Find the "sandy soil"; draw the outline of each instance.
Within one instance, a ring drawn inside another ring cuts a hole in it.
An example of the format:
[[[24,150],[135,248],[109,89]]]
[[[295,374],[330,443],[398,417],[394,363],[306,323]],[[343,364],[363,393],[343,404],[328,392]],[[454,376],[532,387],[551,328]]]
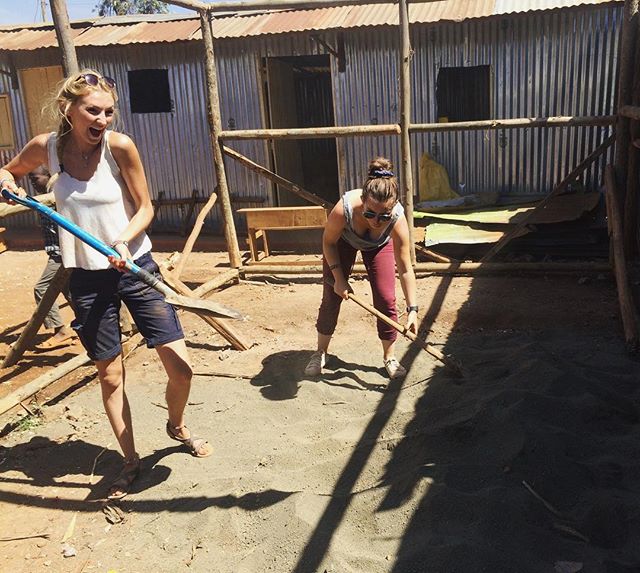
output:
[[[508,277],[420,278],[421,332],[464,365],[465,378],[457,379],[426,353],[400,340],[397,353],[410,372],[404,381],[388,381],[383,374],[373,319],[355,304],[345,303],[325,374],[318,380],[305,379],[302,372],[315,338],[314,321],[321,291],[318,279],[258,277],[213,294],[211,298],[246,313],[247,321],[232,325],[254,343],[250,350],[238,353],[196,316],[182,314],[195,371],[187,423],[215,446],[213,457],[195,460],[165,436],[164,376],[154,353],[141,347],[128,358],[128,390],[144,469],[131,494],[117,507],[104,507],[101,500],[119,467],[119,455],[89,366],[67,377],[64,396],[44,405],[55,389],[37,396],[43,413],[3,436],[0,448],[0,571],[237,572],[572,572],[640,572],[640,428],[638,422],[640,365],[627,355],[622,340],[614,283],[611,277]],[[46,259],[38,251],[2,253],[0,351],[3,357],[33,310],[31,289]],[[50,352],[28,352],[17,366],[0,372],[0,397],[81,351],[73,346]],[[183,278],[192,286],[222,270],[224,255],[195,253]],[[354,281],[355,292],[370,299],[367,281]],[[21,414],[14,410],[0,420],[7,430]],[[77,554],[64,558],[65,545]]]

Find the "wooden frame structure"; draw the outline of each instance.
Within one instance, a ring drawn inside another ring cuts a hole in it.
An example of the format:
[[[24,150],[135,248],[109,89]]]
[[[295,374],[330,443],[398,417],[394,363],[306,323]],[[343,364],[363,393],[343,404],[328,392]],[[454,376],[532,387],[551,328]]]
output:
[[[330,203],[222,144],[228,140],[346,137],[381,135],[398,135],[401,139],[401,168],[402,196],[408,211],[413,212],[413,190],[410,133],[583,126],[615,126],[616,133],[605,141],[556,186],[549,197],[559,193],[615,142],[615,165],[607,167],[605,176],[613,260],[627,345],[635,350],[639,344],[638,313],[629,288],[626,261],[638,253],[638,192],[640,173],[640,69],[635,63],[640,60],[640,27],[639,0],[625,0],[620,58],[617,112],[616,116],[523,118],[428,124],[411,124],[411,53],[408,11],[408,2],[433,2],[439,0],[398,0],[400,47],[400,104],[398,124],[348,126],[290,129],[222,130],[212,19],[214,13],[282,9],[305,9],[362,4],[362,0],[248,0],[208,3],[197,0],[165,0],[171,4],[199,12],[206,60],[207,106],[211,143],[231,270],[192,291],[180,281],[179,276],[201,229],[204,218],[216,201],[216,193],[210,197],[201,212],[178,260],[169,261],[163,270],[168,282],[181,293],[202,296],[226,282],[237,280],[239,273],[280,272],[319,272],[319,267],[292,267],[256,266],[242,268],[223,156],[225,154],[261,175],[318,206],[329,209]],[[511,264],[486,262],[510,240],[511,233],[492,248],[480,263],[439,262],[416,265],[416,272],[464,273],[512,271],[557,272],[602,272],[602,264],[585,264],[573,265],[546,263]],[[65,75],[77,72],[78,67],[65,0],[51,0],[51,8]],[[38,329],[46,312],[42,303],[29,323],[29,327],[11,353],[11,360],[16,361],[25,349],[25,340]],[[210,319],[208,323],[239,350],[250,345],[221,321]],[[390,0],[365,0],[369,4],[388,4]],[[54,292],[46,292],[44,300],[55,300]],[[413,217],[408,217],[410,233],[413,239]],[[415,249],[412,247],[412,260],[415,264]],[[17,403],[29,396],[21,396]]]

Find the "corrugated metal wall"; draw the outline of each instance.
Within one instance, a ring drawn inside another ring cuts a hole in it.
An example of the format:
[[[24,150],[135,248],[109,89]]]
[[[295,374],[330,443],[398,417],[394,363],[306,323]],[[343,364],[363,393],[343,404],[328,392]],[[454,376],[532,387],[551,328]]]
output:
[[[508,118],[571,115],[608,115],[613,113],[615,99],[616,67],[622,12],[620,7],[609,6],[596,9],[557,11],[416,27],[412,28],[413,66],[412,120],[416,123],[437,122],[435,88],[438,69],[443,67],[490,65],[492,69],[492,110],[494,118]],[[606,128],[578,128],[530,129],[459,133],[413,134],[411,138],[414,169],[414,184],[418,186],[418,167],[421,154],[426,151],[446,167],[454,190],[462,184],[465,193],[496,190],[504,194],[546,193],[611,133]],[[340,124],[392,123],[398,120],[397,29],[389,28],[345,34],[347,68],[343,75],[334,70],[337,86],[336,114]],[[377,153],[388,155],[398,164],[399,139],[386,138],[345,139],[345,187],[360,186],[360,177],[369,159]],[[604,158],[585,175],[585,184],[590,187],[600,184]]]
[[[419,123],[436,122],[435,84],[439,67],[491,65],[493,78],[492,111],[496,118],[566,115],[611,115],[615,99],[615,78],[622,9],[616,5],[599,8],[567,10],[413,27],[413,121]],[[154,44],[79,50],[80,65],[97,69],[117,80],[122,101],[120,129],[131,135],[140,149],[154,199],[163,190],[165,198],[188,198],[194,189],[206,197],[216,188],[206,111],[206,91],[202,47],[197,43]],[[493,190],[514,194],[547,192],[606,137],[603,128],[558,128],[412,135],[415,186],[421,153],[426,150],[447,167],[453,188],[464,183],[464,193]],[[335,57],[332,61],[336,125],[381,124],[398,122],[398,31],[395,27],[353,30],[344,35],[347,71],[339,73]],[[221,41],[217,44],[219,85],[223,127],[245,129],[265,127],[260,67],[262,57],[322,54],[327,50],[305,33]],[[167,68],[175,108],[173,113],[130,114],[127,69]],[[342,191],[359,186],[369,158],[381,153],[399,164],[399,139],[395,137],[338,138]],[[230,159],[225,159],[234,208],[273,205],[272,184]],[[0,75],[0,90],[11,93],[17,142],[21,147],[27,140],[26,118],[20,92],[11,89],[8,76]],[[54,65],[59,62],[56,50],[14,55],[16,68]],[[228,144],[262,165],[270,165],[268,144],[264,141],[232,142]],[[154,230],[179,229],[185,208],[165,206],[160,210]],[[217,208],[207,219],[204,230],[221,232],[221,217]],[[604,159],[586,174],[586,184],[592,186],[600,181]],[[15,217],[2,223],[12,227],[33,225],[29,215]],[[323,39],[336,47],[338,33],[324,34]],[[264,197],[265,202],[248,202],[255,195]],[[9,62],[3,57],[0,66],[9,72]],[[235,221],[241,230],[245,225],[242,216]],[[0,153],[3,162],[14,153]]]

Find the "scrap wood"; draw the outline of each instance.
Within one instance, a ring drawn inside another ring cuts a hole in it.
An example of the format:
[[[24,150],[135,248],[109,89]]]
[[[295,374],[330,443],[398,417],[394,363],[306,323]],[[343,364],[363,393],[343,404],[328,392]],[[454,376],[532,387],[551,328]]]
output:
[[[617,289],[626,344],[631,351],[637,351],[640,341],[638,320],[638,313],[630,289],[623,243],[624,238],[622,224],[622,217],[618,200],[614,169],[612,165],[607,165],[605,169],[605,183],[608,219]]]
[[[218,372],[206,371],[208,372],[199,371],[201,372],[194,372],[194,376],[213,377],[234,378],[253,380],[259,377],[259,374],[253,376],[249,375],[238,374]]]
[[[522,230],[529,224],[536,213],[545,208],[551,199],[565,191],[571,183],[577,179],[583,172],[587,170],[592,163],[607,151],[610,146],[616,141],[616,135],[611,135],[590,154],[559,183],[554,188],[536,207],[522,218],[515,227],[497,242],[484,256],[480,262],[487,262],[492,258],[518,234]]]

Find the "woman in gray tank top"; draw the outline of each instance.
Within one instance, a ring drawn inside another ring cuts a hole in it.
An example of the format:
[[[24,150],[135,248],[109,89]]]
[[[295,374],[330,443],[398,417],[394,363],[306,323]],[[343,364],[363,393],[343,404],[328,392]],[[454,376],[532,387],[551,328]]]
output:
[[[323,269],[324,289],[316,326],[318,334],[317,350],[313,353],[305,370],[307,376],[319,376],[325,364],[328,347],[336,326],[341,304],[351,290],[348,281],[358,251],[360,251],[370,280],[375,308],[393,320],[397,320],[395,289],[396,265],[407,308],[407,329],[417,333],[417,307],[415,277],[411,263],[409,230],[404,211],[398,200],[398,185],[389,160],[379,157],[370,162],[368,176],[362,188],[347,192],[330,213],[323,235]],[[377,320],[378,337],[381,341],[384,365],[390,379],[406,376],[406,370],[395,357],[394,348],[398,332],[383,321]]]

